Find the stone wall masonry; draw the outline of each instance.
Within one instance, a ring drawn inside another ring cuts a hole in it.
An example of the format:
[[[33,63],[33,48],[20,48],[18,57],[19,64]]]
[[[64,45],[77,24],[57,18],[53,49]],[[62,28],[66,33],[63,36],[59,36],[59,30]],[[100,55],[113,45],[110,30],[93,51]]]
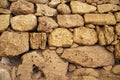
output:
[[[0,80],[120,80],[120,0],[0,0]]]

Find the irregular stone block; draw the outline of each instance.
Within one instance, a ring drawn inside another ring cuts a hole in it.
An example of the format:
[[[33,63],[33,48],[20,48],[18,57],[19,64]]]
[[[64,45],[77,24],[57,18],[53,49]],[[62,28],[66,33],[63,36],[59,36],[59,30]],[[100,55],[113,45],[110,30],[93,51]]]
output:
[[[120,24],[117,24],[115,27],[116,34],[119,36],[120,34]]]
[[[105,25],[102,29],[102,31],[101,29],[99,33],[98,34],[98,40],[100,45],[107,45],[111,44],[114,40],[115,36],[114,29],[114,27]]]
[[[58,28],[56,29],[52,32],[51,33],[49,36],[48,40],[49,46],[62,47],[70,47],[72,45],[73,41],[73,38],[72,40],[73,36],[72,33],[68,30],[64,28]]]
[[[0,32],[1,32],[8,28],[9,24],[10,20],[9,22],[10,16],[11,15],[0,15]]]
[[[55,20],[54,21],[51,17],[47,17],[43,16],[45,17],[39,17],[38,20],[39,24],[37,30],[40,31],[44,31],[49,32],[51,29],[59,27],[58,26],[58,25]]]
[[[41,4],[36,4],[37,8],[37,12],[36,15],[39,16],[53,16],[57,15],[57,10],[48,6],[49,5]]]
[[[105,66],[112,65],[114,64],[114,55],[113,57],[112,53],[109,52],[104,48],[100,46],[84,46],[82,47],[70,49],[65,49],[64,52],[61,57],[65,59],[69,62],[78,64],[79,65],[86,67],[92,67],[93,68]]]
[[[38,69],[42,70],[42,71],[44,74],[46,79],[44,80],[60,80],[58,79],[63,80],[67,80],[66,74],[67,70],[68,63],[66,62],[65,62],[59,58],[55,51],[51,50],[46,50],[42,52],[42,54],[41,56],[41,52],[37,51],[34,51],[26,54],[22,56],[22,60],[23,60],[21,65],[19,65],[17,74],[20,75],[20,79],[23,80],[33,80],[31,77],[31,73],[33,69],[33,65],[37,66],[38,68]]]
[[[97,5],[97,8],[99,13],[103,13],[112,11],[112,12],[120,10],[120,6],[113,4],[100,4],[102,5]]]
[[[10,7],[11,12],[16,15],[25,14],[30,14],[34,13],[34,4],[30,2],[23,0],[19,0],[17,1],[12,3]]]
[[[0,0],[0,8],[6,8],[10,5],[9,4],[8,0]]]
[[[19,32],[10,32],[6,31],[5,33],[4,31],[0,37],[0,56],[16,56],[21,54],[29,50],[29,36],[27,32],[21,32],[23,33]]]
[[[14,30],[23,31],[29,31],[34,29],[37,25],[37,19],[35,15],[31,14],[27,15],[22,15],[16,16],[11,18],[11,26]]]
[[[71,28],[74,27],[83,26],[84,25],[84,21],[82,17],[82,16],[76,14],[74,15],[58,15],[57,18],[58,23],[60,26],[61,27]]]
[[[98,38],[97,40],[97,34],[94,29],[92,29],[84,27],[78,27],[80,28],[75,28],[74,31],[74,38],[73,36],[74,42],[75,42],[82,45],[93,45],[97,42]]]
[[[61,14],[70,14],[71,12],[70,7],[68,5],[64,4],[59,4],[57,7],[58,12]]]
[[[118,22],[120,22],[120,12],[116,12],[115,15],[117,23]]]
[[[85,23],[89,23],[97,25],[115,25],[116,24],[116,20],[114,15],[110,14],[86,14],[84,15]]]
[[[96,11],[96,7],[82,2],[78,1],[71,1],[70,5],[71,7],[72,13],[78,13],[82,14]]]
[[[40,49],[38,48],[42,49],[45,49],[46,45],[46,33],[30,33],[30,45],[32,49]]]
[[[120,75],[120,65],[117,65],[113,66],[113,67],[111,71],[115,74]]]

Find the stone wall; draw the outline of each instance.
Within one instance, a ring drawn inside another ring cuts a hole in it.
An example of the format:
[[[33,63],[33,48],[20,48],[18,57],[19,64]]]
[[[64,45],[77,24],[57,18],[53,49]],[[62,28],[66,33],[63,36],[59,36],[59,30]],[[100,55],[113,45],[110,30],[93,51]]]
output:
[[[0,0],[0,80],[120,80],[120,22],[120,0]]]

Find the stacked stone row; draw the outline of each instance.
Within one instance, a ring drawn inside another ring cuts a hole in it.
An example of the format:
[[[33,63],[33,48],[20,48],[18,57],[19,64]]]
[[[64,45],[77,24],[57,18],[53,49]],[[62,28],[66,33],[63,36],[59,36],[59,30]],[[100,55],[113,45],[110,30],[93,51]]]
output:
[[[24,55],[20,58],[22,58],[22,64],[17,67],[17,75],[21,75],[19,80],[32,80],[31,75],[33,65],[37,66],[45,74],[45,79],[40,80],[70,80],[68,76],[66,76],[68,67],[71,63],[84,67],[90,68],[90,70],[94,68],[109,66],[115,65],[115,61],[120,60],[120,23],[119,25],[120,19],[120,1],[118,0],[62,0],[8,0],[0,0],[0,34],[1,32],[0,39],[0,56],[7,56],[11,57]],[[115,73],[114,68],[113,69],[113,73]],[[93,78],[92,78],[90,79],[98,80]]]

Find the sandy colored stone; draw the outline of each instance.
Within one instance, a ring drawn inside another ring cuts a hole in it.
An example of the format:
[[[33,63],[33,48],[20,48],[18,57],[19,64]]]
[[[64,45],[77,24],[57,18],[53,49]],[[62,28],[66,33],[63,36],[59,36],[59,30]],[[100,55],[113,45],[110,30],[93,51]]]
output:
[[[36,16],[32,14],[27,14],[29,15],[19,15],[11,18],[11,26],[14,30],[21,31],[29,31],[34,29],[37,25],[37,20]]]
[[[107,0],[108,3],[117,4],[119,4],[120,2],[119,0]]]
[[[30,14],[34,13],[34,4],[30,2],[23,0],[19,0],[17,1],[12,3],[10,7],[11,12],[16,15],[25,14]]]
[[[115,29],[116,34],[119,35],[120,35],[120,24],[116,24]]]
[[[117,23],[118,22],[120,22],[120,12],[116,12],[115,15]]]
[[[115,57],[116,59],[120,59],[120,41],[119,43],[115,45]]]
[[[0,32],[1,32],[8,28],[9,24],[10,15],[9,14],[7,15],[2,14],[1,16],[0,14]]]
[[[0,8],[6,8],[10,5],[9,4],[8,0],[0,0]]]
[[[58,75],[65,76],[67,71],[68,63],[63,61],[63,59],[62,61],[58,55],[57,55],[55,51],[51,50],[46,50],[42,52],[43,57],[45,58],[46,62],[45,61],[46,65],[44,69],[43,70],[43,71],[46,75],[46,77],[47,75],[49,79],[51,77],[49,76],[50,74],[54,74]],[[54,80],[52,78],[48,80]],[[57,78],[56,80],[58,80]],[[51,76],[52,76],[53,75],[51,75]]]
[[[51,0],[49,3],[50,8],[51,7],[56,7],[59,3],[60,5],[61,0]]]
[[[113,45],[108,45],[110,46],[106,46],[106,49],[111,52],[113,53],[114,51],[115,50]]]
[[[116,24],[116,20],[114,15],[112,14],[86,14],[84,15],[85,23],[89,23],[97,25],[115,25]]]
[[[113,67],[111,71],[115,74],[120,75],[120,65],[117,65],[113,66]]]
[[[58,15],[57,18],[58,23],[60,27],[73,28],[74,27],[83,26],[84,24],[84,22],[82,16],[81,16],[77,14],[73,14],[71,15]]]
[[[114,27],[105,25],[102,29],[98,34],[98,40],[100,45],[106,45],[111,44],[114,40],[115,35],[114,31]]]
[[[30,47],[33,49],[40,49],[38,48],[42,49],[45,49],[46,45],[46,33],[30,33]]]
[[[101,45],[106,45],[105,36],[104,37],[104,33],[101,29],[101,31],[99,31],[98,36],[98,43]]]
[[[100,0],[86,0],[87,3],[95,3],[99,1]]]
[[[41,4],[36,4],[37,7],[37,11],[35,15],[40,16],[56,16],[57,14],[57,10],[48,6],[49,5]]]
[[[22,64],[21,64],[18,66],[17,75],[21,75],[19,76],[20,78],[20,80],[33,80],[31,76],[33,75],[30,73],[33,73],[33,65],[39,67],[45,66],[44,65],[43,62],[45,61],[43,57],[40,55],[39,54],[40,52],[33,51],[33,52],[26,53],[26,54],[22,56]],[[40,65],[41,63],[41,66]]]
[[[108,3],[115,4],[119,4],[119,0],[86,0],[87,3],[98,3],[96,4],[103,3]]]
[[[0,72],[0,80],[11,80],[11,78],[9,73],[6,69],[2,69],[1,67]]]
[[[62,47],[70,47],[72,45],[73,41],[72,39],[73,37],[72,33],[68,30],[64,28],[58,28],[56,29],[52,32],[51,33],[49,36],[48,40],[49,46]]]
[[[83,76],[83,80],[99,80],[97,78],[90,76]]]
[[[99,77],[100,75],[97,69],[87,68],[81,68],[77,69],[73,72],[72,73],[75,77],[75,75],[78,76],[79,75],[84,76],[88,76]]]
[[[49,17],[43,16],[45,17],[39,17],[38,20],[39,24],[37,30],[40,31],[44,31],[48,32],[52,29],[59,27],[58,26],[57,22],[50,17]]]
[[[56,53],[59,55],[61,55],[63,53],[64,49],[60,47],[56,49]]]
[[[21,54],[29,50],[29,36],[27,32],[21,32],[23,33],[19,32],[11,32],[5,31],[5,33],[4,31],[0,37],[0,56],[16,56]]]
[[[84,46],[82,47],[70,49],[65,49],[64,52],[61,57],[65,59],[69,62],[78,64],[79,65],[86,67],[93,67],[93,68],[105,66],[112,65],[114,64],[114,58],[112,54],[112,53],[109,52],[104,48],[100,46]]]
[[[99,13],[103,13],[112,11],[112,12],[120,10],[120,6],[113,4],[100,4],[102,5],[97,5],[97,8]]]
[[[92,24],[88,24],[86,25],[85,26],[85,27],[93,29],[97,27]]]
[[[92,29],[84,27],[78,27],[80,28],[75,28],[74,30],[74,34],[73,38],[74,42],[75,42],[82,45],[93,45],[97,42],[98,38],[97,40],[97,34],[94,29]]]
[[[69,72],[71,72],[75,71],[76,67],[75,65],[71,64],[69,64],[68,69]]]
[[[57,7],[58,12],[61,14],[70,14],[71,12],[70,7],[67,5],[63,3],[64,4],[59,4]]]
[[[6,9],[0,8],[0,14],[10,14],[12,12],[10,10]]]
[[[37,66],[39,71],[43,70],[42,71],[44,74],[46,79],[44,80],[60,80],[58,79],[64,80],[68,80],[66,79],[61,79],[64,78],[66,78],[65,73],[66,75],[68,63],[65,62],[59,58],[55,51],[51,50],[46,50],[41,53],[43,54],[42,55],[40,54],[41,52],[37,51],[38,52],[34,51],[26,54],[22,57],[22,61],[23,59],[21,66],[20,64],[18,70],[17,74],[20,75],[20,79],[23,80],[34,80],[31,78],[31,74],[33,69],[33,65]],[[63,77],[61,78],[59,77]]]
[[[48,2],[48,0],[27,0],[25,1],[30,1],[34,3],[43,4]]]
[[[72,13],[78,13],[82,14],[96,11],[96,7],[88,4],[86,3],[85,3],[78,1],[71,1],[70,5],[71,7]]]

